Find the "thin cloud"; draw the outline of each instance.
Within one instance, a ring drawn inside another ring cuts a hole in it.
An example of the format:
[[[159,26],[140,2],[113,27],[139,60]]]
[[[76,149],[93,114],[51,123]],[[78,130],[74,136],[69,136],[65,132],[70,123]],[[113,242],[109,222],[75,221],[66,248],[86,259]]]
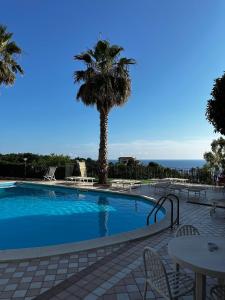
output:
[[[136,140],[128,142],[109,143],[108,150],[108,155],[110,159],[116,159],[121,156],[133,156],[139,159],[202,159],[205,152],[210,150],[210,145],[213,139],[217,138],[217,136],[212,137],[195,139],[173,140]],[[45,150],[43,151],[42,145],[29,145],[29,148],[25,145],[17,146],[17,152],[49,153],[66,154],[76,158],[77,156],[86,158],[89,157],[95,159],[98,157],[98,149],[99,145],[97,141],[92,143],[86,143],[74,145],[69,143],[67,144],[62,143],[52,144],[50,143],[45,146]],[[1,153],[5,153],[14,152],[15,146],[13,145],[9,146],[1,145],[0,150]]]
[[[172,140],[139,140],[123,143],[109,143],[108,150],[110,159],[115,159],[121,156],[134,156],[140,159],[202,159],[205,152],[210,150],[210,145],[213,139],[187,139],[182,141]],[[98,144],[92,143],[87,144],[82,144],[75,146],[71,146],[72,151],[69,154],[73,156],[81,156],[86,157],[97,158],[98,150]]]

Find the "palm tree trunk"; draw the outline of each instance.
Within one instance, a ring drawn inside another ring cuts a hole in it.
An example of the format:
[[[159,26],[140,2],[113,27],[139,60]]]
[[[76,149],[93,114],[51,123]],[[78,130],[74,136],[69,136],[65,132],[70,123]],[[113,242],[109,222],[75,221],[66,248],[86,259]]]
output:
[[[108,162],[107,156],[108,154],[107,149],[107,145],[108,125],[108,112],[106,112],[103,110],[101,110],[100,113],[100,136],[99,155],[98,161],[99,163],[99,184],[105,184],[107,183],[108,171]]]

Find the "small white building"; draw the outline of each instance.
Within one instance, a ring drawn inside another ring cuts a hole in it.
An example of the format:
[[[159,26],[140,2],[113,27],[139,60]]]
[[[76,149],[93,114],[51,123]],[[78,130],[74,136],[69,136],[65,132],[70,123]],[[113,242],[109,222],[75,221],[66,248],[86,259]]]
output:
[[[130,157],[126,156],[128,157],[119,157],[118,160],[120,164],[125,164],[126,165],[130,162],[135,162],[136,160],[136,158],[134,157]]]

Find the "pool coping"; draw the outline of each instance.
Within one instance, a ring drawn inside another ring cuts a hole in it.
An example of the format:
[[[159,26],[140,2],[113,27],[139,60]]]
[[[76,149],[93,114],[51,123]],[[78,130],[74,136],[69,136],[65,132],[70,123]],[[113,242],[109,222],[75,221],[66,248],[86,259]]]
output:
[[[125,243],[140,239],[154,235],[170,227],[170,220],[169,216],[167,212],[167,205],[164,206],[165,212],[164,218],[157,223],[155,223],[150,226],[146,227],[142,227],[134,230],[112,235],[113,236],[104,237],[77,242],[55,245],[39,247],[28,248],[14,249],[4,250],[0,250],[0,262],[13,261],[19,260],[36,259],[46,257],[66,254],[100,248],[118,244]],[[46,184],[45,182],[41,183],[39,182],[37,183],[25,181],[16,181],[16,183],[26,183],[34,185],[43,185],[51,187],[53,186],[58,187],[62,187],[70,189],[75,189],[92,191],[116,194],[127,195],[142,198],[149,201],[156,202],[156,199],[143,195],[122,192],[116,191],[111,191],[103,189],[92,189],[85,187],[68,187],[62,184]]]

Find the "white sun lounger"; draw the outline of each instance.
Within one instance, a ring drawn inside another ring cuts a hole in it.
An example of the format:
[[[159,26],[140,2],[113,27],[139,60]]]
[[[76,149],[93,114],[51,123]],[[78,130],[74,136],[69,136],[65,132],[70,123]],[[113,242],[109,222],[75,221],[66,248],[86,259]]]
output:
[[[55,172],[57,168],[58,167],[52,166],[50,166],[48,170],[44,176],[44,180],[49,180],[49,181],[53,180],[57,180],[55,178]]]
[[[84,183],[91,182],[93,185],[93,183],[95,179],[95,177],[88,177],[87,174],[86,163],[83,161],[77,161],[77,165],[78,164],[81,176],[70,176],[66,177],[66,180],[73,181],[76,183]]]
[[[141,185],[141,181],[136,180],[120,179],[114,179],[110,182],[113,184],[120,185],[124,186],[123,187],[124,190],[127,185],[131,190],[133,188]]]
[[[70,176],[72,177],[68,177],[68,181],[69,180],[77,182],[89,182],[93,183],[95,179],[95,177],[86,177],[82,176],[84,177],[80,176],[81,177],[77,176]]]

